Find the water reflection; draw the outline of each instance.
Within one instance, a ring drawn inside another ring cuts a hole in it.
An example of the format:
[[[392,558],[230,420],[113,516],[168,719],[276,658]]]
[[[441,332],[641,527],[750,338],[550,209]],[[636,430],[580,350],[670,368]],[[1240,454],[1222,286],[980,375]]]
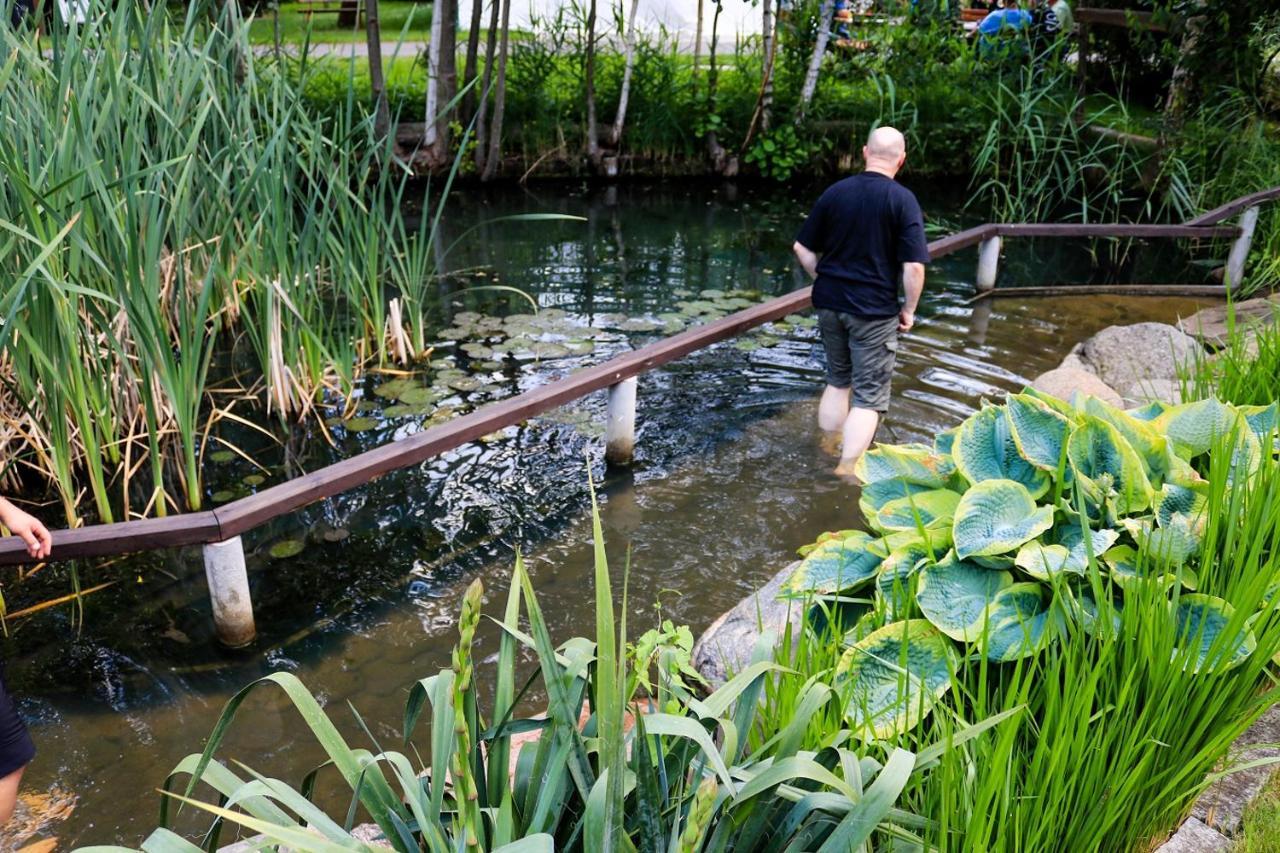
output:
[[[188,750],[198,749],[227,697],[250,679],[278,669],[295,672],[323,699],[352,743],[364,740],[345,705],[353,701],[378,738],[395,739],[408,683],[447,665],[459,594],[473,576],[486,579],[491,613],[499,609],[516,549],[525,554],[543,607],[558,638],[591,630],[588,468],[600,485],[601,512],[616,570],[629,562],[630,624],[639,633],[661,614],[699,629],[791,559],[794,549],[825,530],[857,525],[856,491],[832,477],[813,428],[821,368],[815,334],[797,325],[775,333],[776,343],[748,350],[726,342],[640,379],[637,466],[621,471],[604,468],[599,430],[605,402],[602,393],[309,508],[244,537],[262,638],[248,653],[224,653],[213,644],[199,556],[173,551],[83,569],[121,584],[89,601],[78,633],[67,610],[52,610],[20,625],[6,644],[11,674],[41,751],[27,779],[35,790],[58,786],[79,794],[78,808],[55,831],[68,843],[137,843],[154,820],[155,787]],[[612,314],[654,319],[706,291],[780,293],[804,284],[788,257],[790,241],[814,192],[643,183],[592,193],[570,186],[460,194],[446,216],[449,267],[460,274],[442,282],[438,307],[443,328],[464,310],[490,314],[525,310],[518,297],[480,287],[498,284],[522,288],[587,327]],[[1072,299],[970,302],[974,259],[964,253],[932,267],[919,325],[902,343],[895,401],[880,438],[895,441],[927,440],[980,405],[1055,364],[1076,340],[1109,323],[1168,318],[1190,306],[1173,300]],[[225,753],[294,781],[323,758],[299,733],[297,718],[278,694],[263,691],[245,704],[253,724],[234,728]],[[405,420],[371,432],[343,435],[332,448],[311,424],[293,431],[281,446],[252,445],[276,478],[295,475],[420,427]],[[1031,284],[1091,279],[1096,274],[1083,247],[1051,243],[1051,266],[1028,243],[1008,247],[1004,281]],[[591,355],[506,366],[494,396],[513,394],[653,339],[662,332],[629,332],[602,337]],[[524,211],[585,215],[586,223],[501,223],[492,220]],[[272,560],[268,548],[285,536],[306,541],[301,556]],[[497,650],[489,625],[481,634],[480,661]],[[54,567],[46,590],[65,591],[65,567]],[[1130,263],[1177,281],[1144,254]],[[931,211],[954,212],[954,206],[920,192]],[[483,685],[492,660],[479,666]]]

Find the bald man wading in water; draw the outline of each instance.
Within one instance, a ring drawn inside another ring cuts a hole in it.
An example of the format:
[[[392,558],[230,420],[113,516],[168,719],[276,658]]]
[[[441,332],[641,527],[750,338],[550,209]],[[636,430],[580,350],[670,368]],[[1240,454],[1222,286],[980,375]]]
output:
[[[905,140],[897,129],[882,127],[872,131],[864,148],[865,171],[837,182],[822,194],[802,227],[793,248],[800,263],[814,281],[812,301],[817,311],[826,361],[826,385],[819,407],[818,419],[826,447],[841,446],[836,475],[852,476],[854,463],[871,444],[881,416],[888,408],[899,333],[910,330],[923,288],[928,253],[921,210],[913,194],[893,179],[905,161]],[[899,301],[899,276],[905,299]]]

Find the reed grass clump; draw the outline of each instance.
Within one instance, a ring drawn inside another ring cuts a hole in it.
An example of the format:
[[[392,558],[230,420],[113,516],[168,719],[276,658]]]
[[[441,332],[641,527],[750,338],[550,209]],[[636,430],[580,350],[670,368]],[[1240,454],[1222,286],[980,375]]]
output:
[[[22,32],[0,27],[0,309],[1,434],[9,457],[2,484],[7,489],[44,482],[56,493],[69,524],[89,513],[108,521],[201,506],[201,460],[216,422],[260,406],[280,420],[304,418],[326,393],[347,393],[362,366],[411,359],[425,351],[426,287],[432,273],[429,224],[411,230],[398,212],[406,177],[362,106],[352,100],[321,119],[301,109],[307,58],[292,70],[254,55],[235,4],[192,3],[181,18],[149,13],[139,4],[94,3],[84,25],[54,28],[48,50]]]

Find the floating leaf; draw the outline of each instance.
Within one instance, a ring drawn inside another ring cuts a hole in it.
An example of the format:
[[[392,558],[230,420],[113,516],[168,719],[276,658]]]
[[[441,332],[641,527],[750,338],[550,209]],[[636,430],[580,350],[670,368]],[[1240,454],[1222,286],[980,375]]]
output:
[[[274,543],[269,549],[268,553],[274,559],[286,559],[296,556],[304,550],[305,544],[302,540],[296,539],[285,539]]]
[[[207,455],[211,462],[222,464],[232,461],[236,458],[236,454],[232,451],[228,450],[218,450]]]
[[[254,487],[261,485],[265,482],[266,478],[262,475],[257,473],[244,476],[241,481],[245,486]]]
[[[401,403],[412,406],[420,406],[429,405],[439,399],[439,394],[431,388],[420,386],[416,386],[405,390],[399,394],[398,398]]]
[[[934,448],[921,444],[878,445],[861,456],[855,466],[855,474],[863,483],[868,485],[890,479],[937,488],[945,487],[954,469],[951,458],[935,453]]]
[[[971,484],[977,484],[993,480],[1008,480],[1020,483],[1036,498],[1046,493],[1051,483],[1046,472],[1036,467],[1023,457],[1013,439],[1009,424],[1001,407],[989,406],[965,420],[961,425],[953,446],[953,456],[956,467]]]
[[[958,493],[944,489],[936,489],[911,495],[893,500],[885,504],[875,517],[879,528],[886,531],[893,530],[915,530],[921,527],[927,528],[951,524],[957,506],[961,497]]]
[[[1058,632],[1060,620],[1054,616],[1052,607],[1045,595],[1045,588],[1038,583],[1024,582],[1002,588],[995,595],[986,613],[987,628],[975,642],[988,659],[997,662],[1009,662],[1033,655],[1044,649],[1047,644]]]
[[[980,638],[987,623],[988,609],[999,591],[1013,585],[1013,576],[1008,572],[985,569],[949,554],[943,561],[920,568],[916,600],[922,612],[931,623],[949,637],[964,642],[972,642]]]
[[[220,490],[212,493],[210,499],[215,503],[225,503],[234,500],[237,496],[236,492],[232,490]]]
[[[353,417],[340,422],[344,429],[349,432],[358,432],[367,431],[376,428],[379,424],[378,419],[367,417]]]
[[[1143,511],[1151,507],[1152,489],[1143,460],[1113,425],[1097,417],[1084,415],[1081,423],[1073,431],[1068,441],[1068,456],[1074,475],[1079,481],[1087,499],[1097,507],[1108,501],[1116,513],[1123,514]]]
[[[1256,647],[1256,639],[1251,631],[1243,627],[1233,636],[1224,636],[1235,613],[1234,608],[1223,599],[1204,594],[1185,594],[1179,599],[1174,614],[1176,620],[1178,649],[1174,653],[1174,660],[1190,651],[1195,657],[1191,670],[1196,673],[1206,670],[1219,671],[1233,667],[1244,661]]]
[[[959,659],[952,644],[926,620],[917,619],[891,623],[873,632],[847,649],[836,668],[835,683],[848,697],[845,712],[857,735],[868,740],[889,738],[915,728],[930,712],[934,703],[950,689]]]
[[[1071,424],[1067,417],[1040,399],[1026,394],[1016,395],[1007,395],[1005,413],[1014,442],[1020,455],[1033,465],[1054,475],[1066,465],[1065,450]]]
[[[883,559],[868,548],[872,538],[865,533],[859,531],[845,539],[825,542],[813,549],[802,561],[782,589],[787,593],[799,596],[810,594],[829,595],[858,587],[871,580]]]
[[[1009,553],[1050,528],[1053,523],[1053,510],[1049,507],[1037,507],[1026,487],[1011,480],[996,479],[983,481],[972,487],[963,495],[956,509],[953,528],[953,538],[957,554],[961,560],[974,555],[987,556]]]

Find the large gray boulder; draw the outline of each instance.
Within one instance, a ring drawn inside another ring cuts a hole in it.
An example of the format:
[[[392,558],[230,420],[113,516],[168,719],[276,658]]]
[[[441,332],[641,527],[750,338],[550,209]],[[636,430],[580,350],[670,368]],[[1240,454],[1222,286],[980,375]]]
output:
[[[750,664],[752,652],[759,637],[767,630],[780,639],[788,624],[798,629],[803,608],[800,601],[780,597],[783,585],[799,564],[792,563],[777,574],[765,585],[743,599],[733,608],[716,619],[698,639],[693,648],[693,666],[716,688],[727,680],[729,673],[743,670]]]
[[[1095,397],[1113,406],[1121,407],[1123,403],[1121,396],[1111,387],[1090,371],[1078,366],[1064,366],[1042,373],[1032,381],[1031,388],[1070,402],[1076,394]],[[1067,358],[1073,359],[1074,355]]]
[[[1141,383],[1159,380],[1177,381],[1179,369],[1192,363],[1204,351],[1196,340],[1172,325],[1150,322],[1108,327],[1082,343],[1078,355],[1092,371],[1123,398],[1133,401],[1143,396],[1139,387]]]
[[[1229,332],[1229,322],[1234,322],[1236,328],[1243,330],[1254,329],[1259,326],[1280,323],[1280,293],[1247,300],[1230,305],[1226,304],[1210,306],[1178,322],[1179,328],[1185,333],[1199,338],[1204,344],[1217,348],[1225,345]]]

